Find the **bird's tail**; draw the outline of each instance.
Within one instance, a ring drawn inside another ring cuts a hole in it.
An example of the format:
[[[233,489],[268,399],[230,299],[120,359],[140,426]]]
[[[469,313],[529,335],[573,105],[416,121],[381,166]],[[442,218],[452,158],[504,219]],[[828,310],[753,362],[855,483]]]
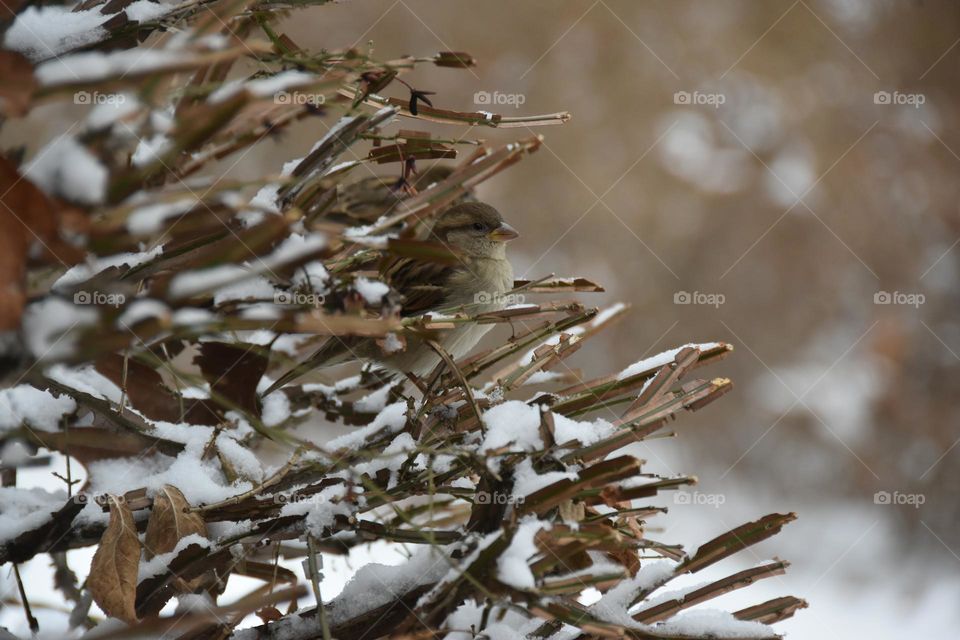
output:
[[[356,357],[354,353],[351,339],[335,336],[330,338],[314,353],[308,358],[280,376],[261,396],[265,396],[312,371],[342,363]]]

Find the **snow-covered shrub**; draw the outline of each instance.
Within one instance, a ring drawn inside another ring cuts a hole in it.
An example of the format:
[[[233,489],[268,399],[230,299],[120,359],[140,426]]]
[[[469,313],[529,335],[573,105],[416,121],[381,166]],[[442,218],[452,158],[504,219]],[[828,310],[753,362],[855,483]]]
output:
[[[582,277],[517,281],[515,293],[537,300],[483,313],[468,306],[431,314],[404,315],[402,299],[377,277],[377,265],[397,255],[435,261],[456,259],[445,248],[423,240],[423,225],[452,203],[471,198],[476,186],[539,148],[538,135],[493,147],[471,139],[444,139],[396,126],[402,118],[491,128],[564,123],[567,113],[515,117],[441,109],[400,77],[415,66],[470,67],[475,61],[465,52],[446,52],[379,61],[361,50],[309,52],[277,30],[277,18],[295,5],[252,2],[138,2],[29,7],[6,30],[0,58],[4,79],[0,100],[7,128],[41,102],[72,101],[92,108],[22,166],[13,154],[0,158],[0,349],[5,385],[0,394],[4,487],[0,488],[0,564],[16,566],[49,553],[75,628],[94,627],[101,611],[134,627],[140,636],[207,638],[372,638],[392,634],[503,637],[771,637],[770,624],[793,614],[804,602],[787,596],[732,613],[683,609],[784,570],[778,559],[681,592],[663,592],[672,579],[698,571],[775,534],[793,515],[770,514],[688,551],[647,537],[646,521],[664,513],[644,500],[696,482],[693,476],[662,477],[622,449],[657,433],[677,413],[701,408],[731,388],[729,379],[697,379],[691,373],[732,350],[723,343],[689,344],[600,377],[583,380],[564,360],[628,310],[622,303],[602,310],[544,296],[601,291],[600,286]],[[426,377],[388,377],[367,362],[361,373],[322,383],[308,376],[282,376],[330,337],[374,337],[385,354],[408,348],[411,339],[438,349],[440,364]],[[304,118],[317,118],[330,128],[309,152],[253,184],[219,179],[217,163],[256,152],[258,143]],[[411,551],[397,566],[366,563],[333,600],[321,598],[327,558],[373,542]],[[500,343],[455,362],[433,339],[467,323],[508,324]],[[17,469],[50,463],[63,489],[17,488]],[[70,570],[68,550],[97,547],[83,581]],[[225,589],[239,574],[262,583],[244,596]],[[29,597],[37,585],[26,583],[20,598],[33,626]],[[372,173],[373,164],[397,167],[387,178]],[[422,171],[423,160],[454,160]],[[299,572],[280,561],[305,559]]]

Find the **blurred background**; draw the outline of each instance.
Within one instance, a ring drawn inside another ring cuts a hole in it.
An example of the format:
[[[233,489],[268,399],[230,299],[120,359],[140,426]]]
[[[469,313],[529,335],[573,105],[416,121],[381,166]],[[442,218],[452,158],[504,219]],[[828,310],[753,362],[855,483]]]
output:
[[[590,377],[618,370],[638,359],[688,342],[727,341],[737,350],[707,372],[733,378],[735,391],[707,409],[676,422],[677,437],[637,447],[653,472],[699,475],[697,491],[667,502],[671,514],[651,524],[666,527],[660,538],[694,546],[733,526],[772,511],[797,511],[800,520],[739,562],[755,565],[765,552],[794,562],[788,574],[716,601],[731,608],[790,593],[809,600],[811,607],[778,627],[794,637],[953,638],[960,623],[960,403],[960,297],[960,198],[960,4],[949,0],[707,0],[649,1],[610,0],[445,2],[410,0],[363,0],[299,12],[284,27],[296,42],[307,49],[360,47],[383,59],[449,50],[470,52],[480,64],[470,71],[426,67],[402,77],[418,89],[437,91],[434,106],[464,111],[485,110],[514,115],[571,111],[573,118],[563,127],[469,130],[402,120],[399,125],[502,143],[537,133],[547,136],[542,150],[480,187],[479,196],[499,208],[523,237],[511,245],[517,276],[581,275],[605,284],[608,293],[583,295],[588,304],[631,303],[633,312],[569,362]],[[254,178],[306,153],[333,120],[300,122],[290,133],[224,165],[225,176]],[[28,140],[46,127],[36,121],[20,132]],[[386,93],[407,97],[396,84]]]
[[[547,136],[542,150],[480,187],[480,196],[499,208],[524,236],[510,247],[519,275],[583,275],[605,284],[608,294],[584,297],[588,303],[630,302],[633,312],[570,362],[592,377],[682,343],[721,340],[735,344],[735,353],[708,373],[733,377],[736,390],[717,403],[676,423],[677,439],[659,440],[637,452],[656,472],[695,473],[701,478],[690,504],[672,504],[662,538],[694,544],[768,511],[797,511],[800,519],[756,553],[776,554],[794,563],[786,576],[728,596],[717,605],[791,593],[808,599],[812,606],[780,627],[795,637],[955,637],[960,617],[960,446],[960,298],[958,292],[960,221],[960,4],[933,0],[684,1],[444,2],[384,0],[355,2],[315,10],[316,22],[299,18],[286,26],[296,42],[309,47],[369,47],[381,58],[443,50],[468,50],[480,63],[471,71],[425,68],[403,77],[416,88],[438,91],[432,102],[441,108],[523,114],[570,110],[571,122],[558,127],[438,132],[504,142],[536,132]],[[245,159],[234,170],[255,177],[271,164],[305,153],[327,126],[309,122],[269,153]]]

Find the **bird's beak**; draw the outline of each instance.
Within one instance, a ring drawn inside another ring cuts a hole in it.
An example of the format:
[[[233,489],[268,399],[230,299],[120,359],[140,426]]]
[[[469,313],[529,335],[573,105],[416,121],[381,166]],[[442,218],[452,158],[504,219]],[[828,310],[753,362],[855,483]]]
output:
[[[508,224],[504,222],[500,226],[489,233],[488,237],[493,240],[499,242],[506,242],[518,238],[520,234],[512,227]]]

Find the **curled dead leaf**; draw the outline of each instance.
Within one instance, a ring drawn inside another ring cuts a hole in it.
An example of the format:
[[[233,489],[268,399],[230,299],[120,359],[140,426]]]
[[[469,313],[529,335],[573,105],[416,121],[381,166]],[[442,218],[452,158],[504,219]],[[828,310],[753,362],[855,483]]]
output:
[[[173,551],[181,539],[197,533],[205,538],[209,535],[206,525],[200,514],[189,510],[191,506],[179,489],[171,485],[165,485],[154,498],[152,510],[146,529],[144,541],[145,554],[148,559],[156,555]],[[204,582],[204,575],[193,580],[177,584],[177,591],[191,591]]]
[[[206,524],[198,513],[189,511],[191,506],[179,489],[171,485],[165,485],[154,498],[153,506],[146,530],[144,543],[146,556],[148,559],[156,555],[173,551],[181,539],[192,534],[198,534],[204,537],[208,536]]]
[[[95,602],[107,615],[131,624],[136,622],[135,603],[140,553],[141,549],[133,514],[129,507],[121,497],[109,495],[110,519],[99,546],[93,558],[87,584]]]

